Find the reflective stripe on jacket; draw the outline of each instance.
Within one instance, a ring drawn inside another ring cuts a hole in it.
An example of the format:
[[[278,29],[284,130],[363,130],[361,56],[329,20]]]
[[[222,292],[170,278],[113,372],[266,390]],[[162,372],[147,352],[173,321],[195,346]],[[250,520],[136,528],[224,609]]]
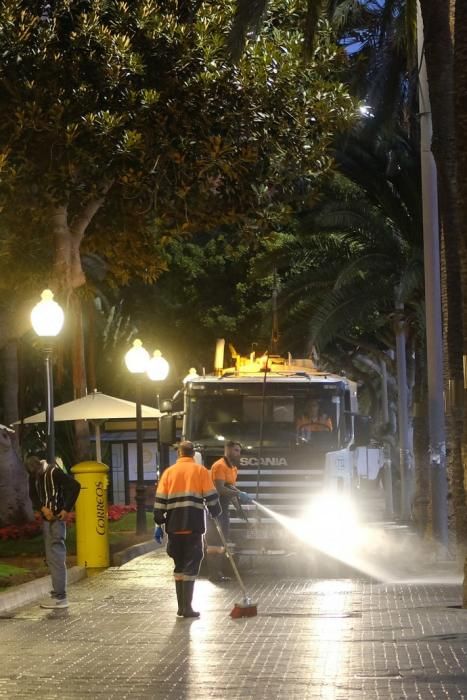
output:
[[[212,517],[216,517],[222,513],[217,492],[213,484],[209,471],[204,466],[197,464],[192,457],[180,457],[176,463],[164,471],[157,487],[154,508],[154,520],[159,524],[165,524],[167,533],[184,532],[205,533],[205,507],[206,505]]]

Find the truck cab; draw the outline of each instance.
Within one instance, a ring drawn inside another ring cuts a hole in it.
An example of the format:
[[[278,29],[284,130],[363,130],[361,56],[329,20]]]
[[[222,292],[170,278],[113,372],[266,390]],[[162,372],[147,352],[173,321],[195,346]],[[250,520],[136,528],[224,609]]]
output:
[[[263,505],[284,516],[296,517],[306,507],[314,496],[325,491],[359,497],[363,481],[368,480],[368,474],[359,462],[368,462],[363,451],[355,448],[367,439],[358,414],[356,384],[346,377],[318,370],[310,360],[293,360],[290,355],[286,358],[266,356],[242,358],[236,354],[235,366],[225,369],[220,366],[214,374],[199,376],[193,372],[185,379],[183,436],[200,446],[204,463],[208,468],[223,454],[225,440],[235,440],[243,444],[237,486]],[[252,530],[232,514],[233,531],[252,538]],[[273,534],[274,523],[263,516],[261,530],[266,539]],[[246,516],[254,515],[255,506],[247,506]]]

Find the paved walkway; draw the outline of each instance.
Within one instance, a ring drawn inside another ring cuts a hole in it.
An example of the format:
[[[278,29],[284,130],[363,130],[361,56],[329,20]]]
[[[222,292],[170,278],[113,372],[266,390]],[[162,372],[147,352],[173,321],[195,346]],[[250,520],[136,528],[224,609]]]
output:
[[[234,582],[221,587],[204,580],[197,581],[195,604],[202,613],[200,620],[177,620],[170,559],[160,550],[69,586],[70,610],[47,612],[34,603],[0,617],[0,698],[79,699],[88,698],[253,699],[398,700],[467,698],[467,610],[462,610],[460,582],[379,584],[350,579],[324,580],[259,574],[247,576],[247,585],[253,598],[259,602],[257,618],[233,620],[228,615],[239,593]]]

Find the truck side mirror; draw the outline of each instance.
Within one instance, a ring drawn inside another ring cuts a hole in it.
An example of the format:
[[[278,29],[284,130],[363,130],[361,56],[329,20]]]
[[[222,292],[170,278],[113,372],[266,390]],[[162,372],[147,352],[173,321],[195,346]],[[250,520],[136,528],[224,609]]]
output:
[[[371,417],[356,414],[354,417],[354,445],[357,447],[364,446],[368,446],[371,438]]]
[[[161,444],[171,445],[176,442],[176,416],[169,414],[167,415],[162,415],[159,419],[159,440]]]

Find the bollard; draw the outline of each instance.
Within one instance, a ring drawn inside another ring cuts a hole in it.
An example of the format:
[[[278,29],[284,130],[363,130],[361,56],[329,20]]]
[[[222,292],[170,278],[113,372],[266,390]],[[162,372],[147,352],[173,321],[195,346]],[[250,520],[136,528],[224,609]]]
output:
[[[109,545],[107,504],[108,466],[102,463],[94,461],[86,461],[72,467],[71,471],[81,485],[81,490],[75,506],[76,514],[76,530],[77,564],[92,569],[104,568],[109,566]]]

